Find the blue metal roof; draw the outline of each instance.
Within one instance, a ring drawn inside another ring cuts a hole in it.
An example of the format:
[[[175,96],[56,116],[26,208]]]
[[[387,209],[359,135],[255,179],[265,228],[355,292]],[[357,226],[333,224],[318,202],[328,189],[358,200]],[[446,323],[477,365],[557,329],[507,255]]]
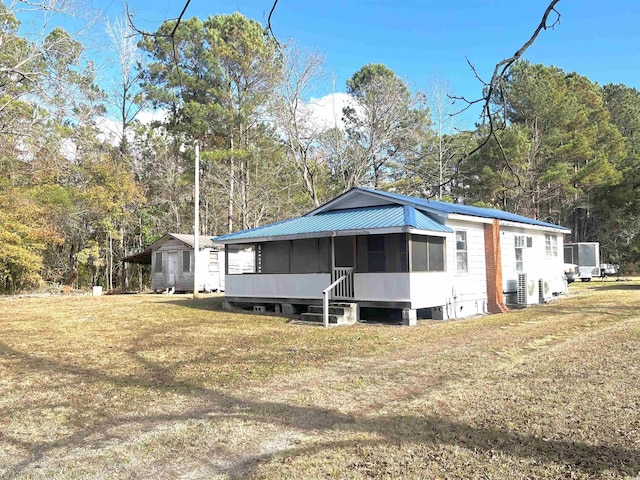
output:
[[[423,208],[433,212],[440,212],[446,214],[456,214],[503,220],[545,227],[560,229],[570,231],[570,229],[565,227],[500,210],[480,207],[470,206],[426,199],[398,194],[390,192],[386,192],[360,187],[355,189],[387,197],[394,200],[412,204],[418,208]]]
[[[370,230],[397,227],[411,227],[422,230],[437,232],[452,232],[453,230],[431,218],[426,214],[410,206],[397,205],[390,205],[365,207],[337,210],[308,215],[248,230],[223,235],[214,239],[214,241],[250,239],[289,236],[316,233],[361,230]]]

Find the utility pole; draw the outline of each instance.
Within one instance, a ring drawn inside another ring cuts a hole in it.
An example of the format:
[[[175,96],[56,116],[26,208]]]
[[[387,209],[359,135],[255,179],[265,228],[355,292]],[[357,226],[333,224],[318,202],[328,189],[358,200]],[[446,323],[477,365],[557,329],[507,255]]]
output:
[[[194,279],[193,294],[193,299],[199,298],[198,286],[198,263],[197,259],[199,252],[199,180],[200,160],[199,141],[195,140],[195,164],[194,169],[195,173],[194,190],[194,209],[195,207],[194,216],[194,254],[193,275]]]

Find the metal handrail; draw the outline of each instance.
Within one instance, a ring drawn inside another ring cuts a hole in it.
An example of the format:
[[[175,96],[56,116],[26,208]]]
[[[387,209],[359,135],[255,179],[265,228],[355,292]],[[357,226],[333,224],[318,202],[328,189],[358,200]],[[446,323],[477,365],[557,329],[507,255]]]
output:
[[[322,291],[323,297],[323,326],[328,329],[329,323],[329,295],[330,291],[334,289],[337,285],[344,281],[350,275],[343,275]],[[353,268],[350,268],[349,274],[353,273]]]

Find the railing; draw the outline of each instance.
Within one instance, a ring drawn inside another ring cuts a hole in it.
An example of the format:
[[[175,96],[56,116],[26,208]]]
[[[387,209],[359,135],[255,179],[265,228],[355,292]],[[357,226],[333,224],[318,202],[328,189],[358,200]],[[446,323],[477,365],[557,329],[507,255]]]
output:
[[[333,271],[332,279],[335,283],[340,277],[345,277],[341,283],[336,284],[335,292],[334,293],[334,297],[339,298],[346,298],[350,299],[354,298],[354,284],[353,275],[354,267],[343,267],[341,268],[334,268]]]
[[[330,293],[335,287],[337,295],[338,296],[349,298],[354,298],[353,283],[353,267],[349,267],[347,268],[334,268],[333,273],[333,277],[335,280],[327,288],[323,290],[323,326],[328,329],[329,323],[329,299]]]

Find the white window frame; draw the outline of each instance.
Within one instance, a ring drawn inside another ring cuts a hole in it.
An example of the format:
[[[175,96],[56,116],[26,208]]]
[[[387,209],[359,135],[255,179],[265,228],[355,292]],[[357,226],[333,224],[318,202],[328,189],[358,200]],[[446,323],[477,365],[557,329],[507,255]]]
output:
[[[515,266],[516,272],[524,272],[523,252],[526,245],[525,235],[515,235],[514,239],[515,261]]]
[[[545,255],[547,258],[558,257],[558,239],[556,235],[549,234],[545,234]]]
[[[468,241],[467,232],[464,230],[456,230],[455,233],[456,262],[456,273],[468,273],[469,269],[468,260]],[[460,248],[458,236],[459,234],[463,236],[463,248]],[[465,267],[461,268],[461,259],[463,259],[464,266]]]

